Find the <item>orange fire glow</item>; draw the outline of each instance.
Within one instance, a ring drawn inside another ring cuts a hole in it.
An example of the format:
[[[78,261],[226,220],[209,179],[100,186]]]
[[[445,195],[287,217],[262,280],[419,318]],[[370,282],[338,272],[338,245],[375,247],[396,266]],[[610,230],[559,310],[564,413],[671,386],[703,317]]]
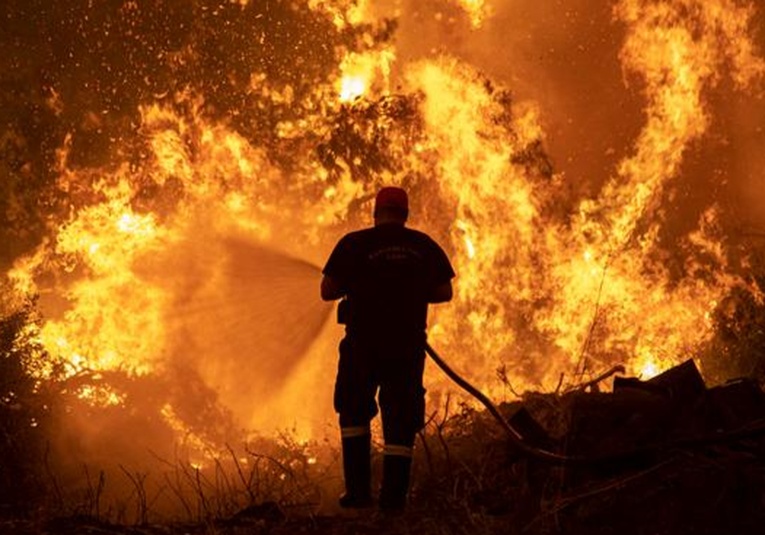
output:
[[[514,97],[512,80],[494,82],[458,54],[439,52],[416,58],[388,42],[345,51],[330,75],[306,93],[253,71],[247,93],[292,112],[272,120],[276,143],[292,143],[290,165],[282,163],[232,116],[224,120],[206,114],[208,96],[185,89],[140,105],[138,134],[143,143],[139,166],[127,145],[115,151],[110,165],[91,168],[69,162],[69,145],[61,146],[57,190],[70,197],[70,211],[50,224],[49,234],[33,253],[17,258],[8,274],[17,295],[38,294],[45,319],[34,335],[70,378],[80,373],[118,371],[137,377],[188,369],[196,373],[245,428],[262,431],[296,424],[309,437],[314,421],[332,416],[328,400],[307,408],[305,392],[328,399],[339,328],[323,322],[329,313],[318,300],[318,272],[308,265],[321,265],[339,235],[369,221],[370,198],[381,184],[401,184],[411,190],[413,225],[432,233],[449,251],[457,274],[454,303],[433,308],[430,340],[478,385],[498,394],[494,370],[507,365],[515,389],[552,389],[563,372],[570,382],[622,362],[631,374],[647,378],[691,356],[714,334],[712,314],[734,287],[749,288],[749,282],[727,260],[718,205],[706,206],[670,247],[666,243],[668,195],[684,166],[717,121],[710,95],[716,89],[744,95],[761,90],[765,65],[750,30],[755,4],[730,0],[621,0],[614,5],[614,33],[624,31],[618,56],[627,86],[615,90],[636,92],[643,101],[642,122],[614,170],[586,195],[571,193],[564,164],[552,166],[545,152],[550,135],[543,103]],[[306,5],[342,32],[368,22],[370,7],[362,3],[309,1]],[[464,0],[459,3],[476,35],[493,23],[493,3]],[[116,386],[84,386],[79,394],[97,405],[119,405],[126,397]],[[268,257],[264,248],[301,263],[292,279],[281,270],[257,272]],[[184,434],[184,415],[166,403],[159,413],[176,432]],[[367,153],[354,154],[353,143],[381,151],[376,161]],[[318,157],[317,144],[331,147],[332,166]],[[349,140],[347,153],[332,147],[333,135]],[[51,377],[52,368],[29,366],[41,380]],[[339,127],[338,116],[355,118],[347,132]],[[396,96],[410,105],[396,117]],[[434,373],[429,381],[447,388]],[[256,8],[241,0],[241,10]]]

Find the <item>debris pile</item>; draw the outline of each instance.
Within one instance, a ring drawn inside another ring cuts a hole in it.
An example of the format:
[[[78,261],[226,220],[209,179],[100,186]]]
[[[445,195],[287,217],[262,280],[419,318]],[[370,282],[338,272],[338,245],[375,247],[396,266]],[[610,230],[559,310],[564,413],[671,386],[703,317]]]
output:
[[[568,460],[556,464],[530,457],[512,444],[492,460],[485,456],[490,446],[483,448],[484,477],[480,482],[481,489],[472,493],[472,505],[520,533],[585,533],[589,535],[627,533],[680,535],[689,534],[759,534],[765,524],[765,393],[755,380],[744,378],[708,388],[692,359],[647,381],[631,378],[615,377],[612,392],[576,390],[562,395],[532,394],[522,401],[499,406],[508,421],[532,447],[564,455]],[[491,444],[485,436],[480,441]]]

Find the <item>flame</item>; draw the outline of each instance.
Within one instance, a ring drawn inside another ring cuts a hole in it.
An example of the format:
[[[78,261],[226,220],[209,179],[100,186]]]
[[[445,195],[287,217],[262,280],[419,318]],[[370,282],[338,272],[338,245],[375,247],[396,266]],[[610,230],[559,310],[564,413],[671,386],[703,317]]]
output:
[[[375,84],[380,85],[376,93],[389,93],[391,69],[392,65],[395,60],[395,53],[390,46],[382,49],[360,54],[351,53],[346,56],[340,66],[342,75],[339,82],[338,94],[340,102],[351,102],[367,94]]]
[[[720,206],[706,207],[669,248],[661,239],[667,228],[668,195],[694,148],[716,124],[709,94],[727,83],[742,94],[755,91],[765,71],[749,30],[755,13],[753,5],[724,0],[620,0],[612,12],[626,35],[619,55],[628,91],[638,91],[643,101],[643,122],[615,170],[585,197],[570,193],[564,169],[555,169],[544,151],[549,129],[541,103],[516,96],[462,59],[445,54],[411,58],[389,42],[379,45],[362,32],[357,48],[341,50],[324,80],[304,84],[280,83],[257,71],[240,83],[258,111],[246,117],[214,115],[215,99],[189,87],[137,107],[139,156],[117,151],[108,167],[88,168],[71,163],[72,137],[66,137],[56,157],[57,190],[69,200],[69,210],[52,221],[49,235],[32,254],[17,259],[7,275],[17,295],[39,294],[48,317],[26,331],[73,377],[80,373],[118,371],[137,377],[176,373],[181,364],[191,369],[246,426],[260,427],[314,409],[305,405],[305,392],[327,380],[327,353],[333,352],[338,333],[328,328],[305,351],[298,370],[276,367],[254,391],[239,391],[242,371],[215,333],[226,323],[247,331],[252,310],[212,311],[223,290],[240,289],[246,276],[232,268],[227,239],[265,245],[306,263],[321,264],[339,235],[370,221],[371,199],[380,184],[401,184],[410,189],[414,225],[434,235],[448,250],[457,274],[453,304],[434,307],[429,337],[477,383],[495,393],[494,370],[507,364],[521,389],[553,388],[563,371],[571,379],[616,362],[628,364],[629,372],[647,378],[692,355],[714,334],[713,313],[734,287],[753,288],[732,266],[724,240]],[[368,3],[310,1],[306,5],[342,33],[369,22]],[[83,386],[78,395],[99,406],[124,404],[127,398],[115,385]],[[189,431],[188,415],[169,402],[162,404],[159,414],[178,435],[194,436],[200,450],[205,440]],[[491,13],[489,2],[459,1],[477,33]],[[51,378],[56,368],[42,358],[27,365],[40,380]],[[242,10],[255,8],[242,0]]]
[[[370,18],[370,5],[368,0],[344,0],[331,2],[326,0],[308,0],[308,8],[314,11],[326,13],[332,20],[336,27],[340,30],[364,23]]]
[[[81,399],[89,401],[93,405],[99,407],[110,407],[123,405],[125,398],[121,393],[113,391],[107,386],[102,386],[98,389],[91,385],[83,385],[78,391],[77,396]]]
[[[638,377],[643,378],[650,378],[658,374],[660,369],[660,364],[656,359],[649,355],[639,358],[639,359],[635,366],[638,371]]]
[[[360,76],[344,76],[342,79],[339,94],[340,100],[346,102],[354,100],[364,95],[367,88],[367,82],[365,78]]]
[[[109,200],[85,208],[59,231],[54,251],[67,271],[83,270],[91,276],[70,286],[68,298],[75,306],[65,312],[61,320],[46,322],[40,333],[40,340],[44,346],[51,348],[64,360],[70,364],[70,374],[91,369],[95,370],[114,369],[129,363],[134,373],[148,373],[152,368],[153,360],[150,356],[156,340],[163,340],[163,331],[159,312],[162,305],[162,295],[150,288],[137,294],[134,289],[140,286],[140,278],[129,268],[139,255],[149,252],[160,243],[160,232],[153,214],[134,214],[129,204],[130,191],[125,180],[112,187],[100,183],[95,186]],[[129,361],[123,357],[128,354],[136,356]],[[115,298],[120,303],[115,308]]]
[[[484,0],[456,0],[459,6],[465,11],[469,18],[471,26],[474,30],[480,29],[483,25],[485,21],[491,14],[491,9],[488,3]]]
[[[719,83],[721,66],[729,62],[733,68],[732,77],[743,88],[765,71],[763,60],[752,54],[751,41],[744,36],[753,10],[739,7],[728,1],[712,2],[686,1],[666,3],[624,0],[617,7],[614,13],[629,25],[630,30],[621,54],[625,69],[638,74],[644,82],[648,106],[646,112],[647,122],[636,144],[635,154],[620,163],[618,178],[611,181],[601,196],[601,206],[609,207],[609,248],[616,249],[631,236],[640,217],[646,213],[655,211],[666,181],[674,177],[690,144],[706,132],[710,119],[704,102],[703,91]]]

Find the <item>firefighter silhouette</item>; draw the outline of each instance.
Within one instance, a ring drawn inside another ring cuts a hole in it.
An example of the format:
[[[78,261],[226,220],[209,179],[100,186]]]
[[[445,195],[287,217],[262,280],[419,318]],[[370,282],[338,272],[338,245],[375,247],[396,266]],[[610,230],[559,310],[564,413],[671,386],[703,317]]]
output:
[[[428,304],[445,302],[451,300],[454,272],[446,255],[439,245],[426,234],[405,226],[408,215],[408,195],[402,188],[384,187],[376,195],[373,227],[349,233],[339,240],[323,269],[321,296],[326,301],[342,299],[338,308],[338,321],[346,326],[345,336],[340,343],[338,370],[334,395],[334,406],[339,415],[342,441],[343,465],[346,492],[340,499],[341,507],[358,508],[372,506],[370,456],[370,422],[380,409],[384,442],[383,473],[378,506],[385,510],[402,510],[406,505],[415,435],[424,426],[425,404],[423,379]]]

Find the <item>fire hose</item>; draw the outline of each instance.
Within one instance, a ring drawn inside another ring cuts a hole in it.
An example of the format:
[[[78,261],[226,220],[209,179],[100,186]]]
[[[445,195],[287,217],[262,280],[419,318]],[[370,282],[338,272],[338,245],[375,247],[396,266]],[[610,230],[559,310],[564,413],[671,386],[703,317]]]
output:
[[[558,463],[579,461],[579,458],[562,455],[529,445],[521,434],[506,420],[497,407],[489,398],[450,367],[426,341],[425,346],[426,352],[444,373],[454,382],[483,404],[489,412],[497,421],[506,432],[513,445],[530,456],[538,459]]]

